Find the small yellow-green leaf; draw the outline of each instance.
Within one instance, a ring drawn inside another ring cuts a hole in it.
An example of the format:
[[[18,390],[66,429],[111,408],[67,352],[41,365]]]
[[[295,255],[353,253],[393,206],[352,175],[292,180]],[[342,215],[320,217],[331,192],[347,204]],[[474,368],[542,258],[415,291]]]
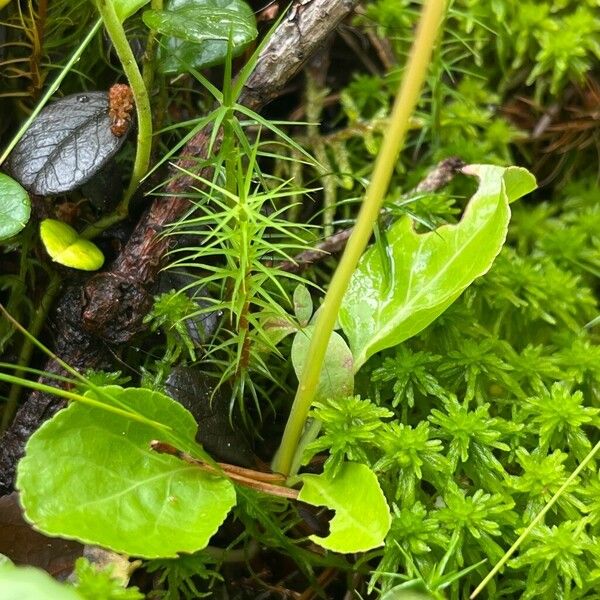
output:
[[[53,258],[54,261],[66,266],[82,270],[93,271],[102,267],[104,260],[104,256],[97,246],[88,240],[79,239],[67,248],[59,255]]]
[[[40,223],[40,235],[45,248],[53,261],[65,266],[81,270],[92,271],[101,268],[104,262],[104,256],[98,247],[88,240],[80,238],[76,230],[67,224],[53,219],[46,219]]]
[[[383,545],[385,537],[391,527],[391,518],[390,511],[376,476],[366,465],[357,463],[344,463],[334,478],[325,473],[320,475],[306,474],[299,476],[303,483],[298,499],[314,506],[325,506],[335,511],[335,515],[330,523],[330,533],[327,537],[310,536],[311,540],[325,548],[336,552],[347,553],[363,552]]]
[[[78,236],[77,232],[69,225],[60,221],[52,219],[46,219],[40,223],[40,232],[41,238],[48,253],[53,257],[61,253],[77,240]]]

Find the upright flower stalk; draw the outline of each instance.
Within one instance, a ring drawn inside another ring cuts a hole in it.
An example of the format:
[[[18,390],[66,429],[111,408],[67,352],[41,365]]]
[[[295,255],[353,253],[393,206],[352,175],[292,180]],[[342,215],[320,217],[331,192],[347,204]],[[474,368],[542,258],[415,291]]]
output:
[[[375,164],[372,178],[362,203],[355,227],[332,279],[319,315],[308,353],[310,358],[301,374],[299,384],[279,450],[273,463],[273,470],[286,475],[290,475],[294,457],[310,407],[314,398],[329,340],[335,324],[340,306],[352,275],[368,243],[381,208],[397,158],[403,146],[410,119],[418,101],[445,10],[445,0],[426,0],[401,85],[397,94],[390,118],[389,126]]]

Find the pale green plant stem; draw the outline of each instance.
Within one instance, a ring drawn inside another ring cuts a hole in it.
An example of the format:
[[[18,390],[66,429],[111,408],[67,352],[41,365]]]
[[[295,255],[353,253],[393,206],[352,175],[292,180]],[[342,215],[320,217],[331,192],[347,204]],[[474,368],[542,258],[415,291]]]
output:
[[[83,52],[99,30],[102,23],[102,19],[98,19],[95,23],[90,31],[75,51],[60,73],[37,104],[35,108],[29,117],[15,135],[0,157],[0,165],[2,165],[11,152],[51,97],[57,91],[65,77],[80,58]]]
[[[319,315],[308,352],[310,358],[302,372],[298,388],[286,426],[280,447],[273,463],[273,470],[286,475],[290,475],[292,463],[318,383],[329,340],[337,318],[339,308],[351,277],[369,241],[383,201],[397,159],[410,123],[410,117],[418,101],[445,8],[445,0],[426,0],[406,68],[402,83],[395,100],[388,128],[375,164],[372,178],[364,198],[354,229],[338,267],[333,276]]]
[[[29,331],[33,337],[38,337],[45,322],[48,312],[61,288],[61,278],[54,272],[51,277],[45,292],[34,314],[29,327]],[[11,421],[16,409],[22,385],[14,383],[10,389],[7,400],[2,413],[2,423],[0,429],[2,430],[6,429]],[[17,365],[21,367],[26,367],[29,363],[34,349],[34,345],[30,338],[25,338],[22,345],[17,361]],[[22,378],[26,372],[22,368],[15,371],[15,377]]]
[[[600,442],[598,442],[590,451],[547,503],[531,522],[514,543],[481,582],[470,596],[471,600],[478,596],[479,594],[489,582],[500,570],[528,536],[531,532],[542,520],[547,513],[565,491],[575,480],[600,450]]]
[[[100,401],[89,397],[35,381],[30,381],[17,376],[0,373],[0,381],[13,384],[22,385],[34,390],[44,393],[51,394],[72,401],[76,401],[86,405],[94,407],[158,429],[162,431],[168,431],[172,428],[164,424],[154,421],[136,413]]]
[[[127,39],[125,32],[111,0],[97,0],[96,4],[106,30],[110,38],[132,91],[135,100],[137,121],[137,141],[136,156],[129,184],[121,201],[116,208],[113,214],[89,227],[82,233],[82,237],[89,238],[94,236],[108,226],[127,217],[130,201],[138,187],[141,180],[148,170],[150,162],[152,139],[152,118],[148,93],[144,80]]]

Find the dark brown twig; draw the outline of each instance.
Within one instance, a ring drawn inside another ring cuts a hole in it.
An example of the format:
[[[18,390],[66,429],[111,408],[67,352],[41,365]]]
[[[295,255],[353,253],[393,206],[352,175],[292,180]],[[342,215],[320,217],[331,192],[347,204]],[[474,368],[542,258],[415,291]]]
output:
[[[201,460],[197,459],[167,443],[156,440],[152,440],[150,444],[151,449],[158,453],[167,454],[171,455],[187,463],[195,466],[206,472],[217,475],[225,476],[239,484],[270,495],[296,500],[299,494],[298,490],[273,483],[271,481],[283,482],[283,476],[276,474],[268,474],[225,463],[216,463],[218,467],[213,466]]]

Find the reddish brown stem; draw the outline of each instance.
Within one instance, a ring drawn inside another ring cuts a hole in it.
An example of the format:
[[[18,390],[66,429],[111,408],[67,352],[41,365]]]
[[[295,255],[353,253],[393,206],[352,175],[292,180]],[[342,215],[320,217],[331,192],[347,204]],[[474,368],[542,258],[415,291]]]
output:
[[[267,481],[266,475],[271,475],[225,463],[216,463],[217,467],[195,458],[189,454],[180,450],[165,442],[154,440],[150,444],[151,449],[159,453],[171,455],[187,463],[195,466],[206,472],[217,475],[225,476],[240,485],[254,489],[263,493],[280,497],[296,500],[299,494],[298,490],[274,484]],[[268,478],[272,481],[284,481],[281,475],[273,474]]]

